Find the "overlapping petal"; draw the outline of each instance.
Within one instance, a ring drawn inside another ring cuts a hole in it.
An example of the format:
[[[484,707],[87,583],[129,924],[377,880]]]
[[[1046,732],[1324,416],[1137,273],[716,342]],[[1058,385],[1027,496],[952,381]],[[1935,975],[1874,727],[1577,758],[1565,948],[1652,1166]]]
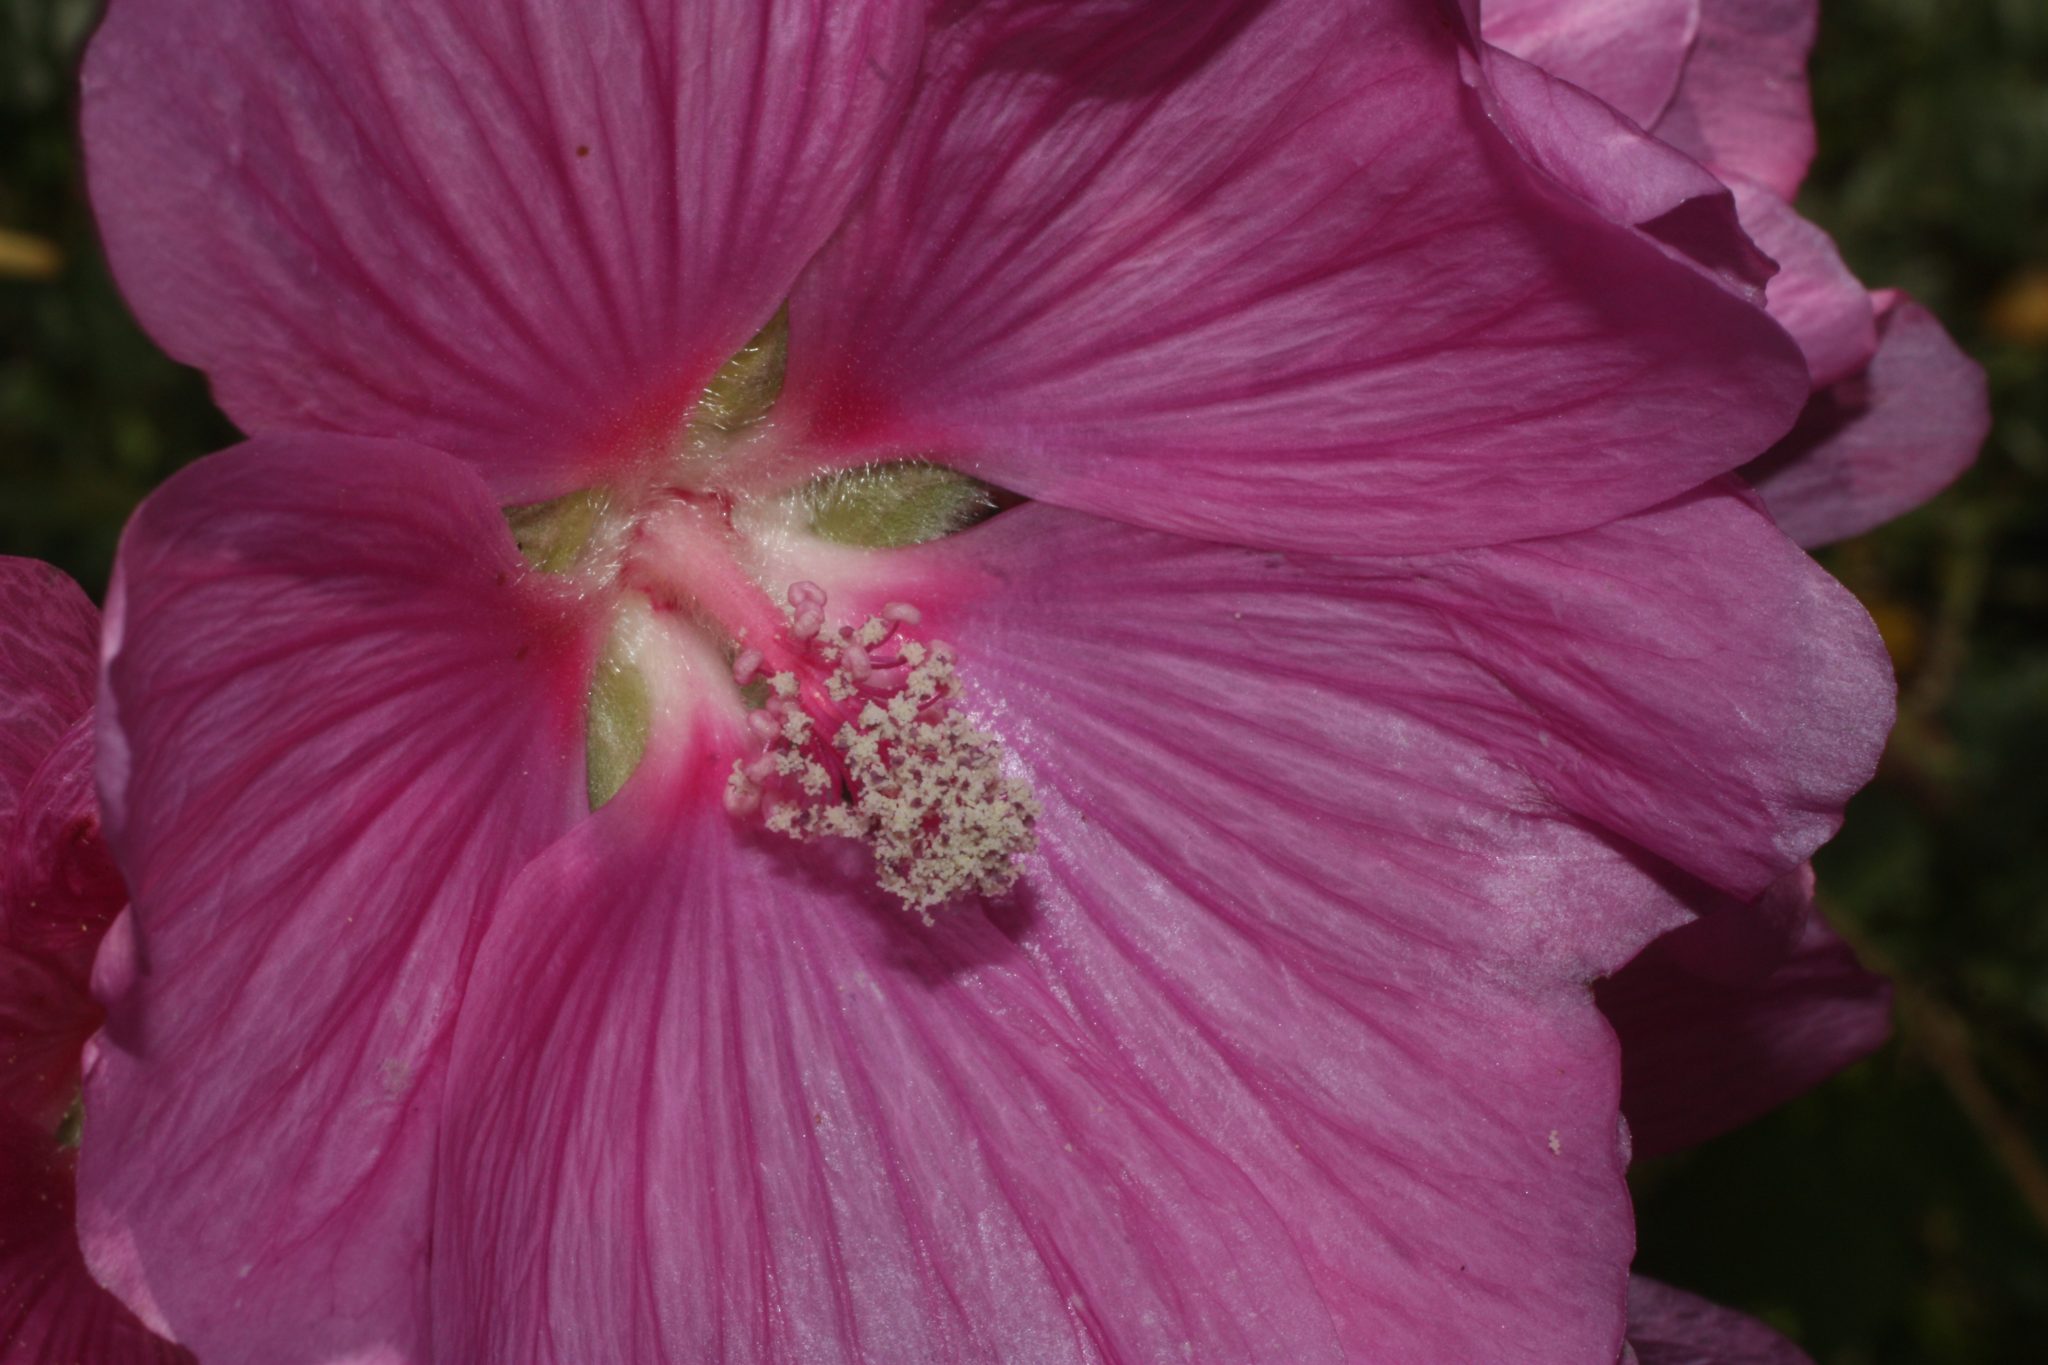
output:
[[[1629,1286],[1629,1342],[1636,1365],[1813,1365],[1808,1357],[1784,1337],[1757,1321],[1646,1277],[1634,1276]]]
[[[1884,979],[1863,969],[1813,905],[1811,872],[1802,868],[1753,905],[1719,905],[1706,917],[1666,934],[1615,976],[1600,983],[1595,995],[1623,1042],[1623,1103],[1637,1159],[1654,1157],[1707,1140],[1766,1113],[1878,1048],[1890,1033],[1890,989]]]
[[[1829,386],[1865,368],[1877,348],[1876,320],[1870,294],[1845,265],[1828,235],[1768,189],[1733,175],[1729,179],[1746,230],[1780,267],[1767,286],[1768,309],[1801,347],[1814,388]]]
[[[847,228],[804,279],[792,304],[789,404],[807,438],[847,459],[934,453],[1034,497],[1156,527],[1241,542],[1333,551],[1435,549],[1573,529],[1661,500],[1724,470],[1786,429],[1802,396],[1787,340],[1766,318],[1635,231],[1607,220],[1517,153],[1486,115],[1472,58],[1432,4],[1202,4],[1159,79],[1130,81],[1122,70],[1136,40],[1109,19],[1095,43],[1040,40],[1040,6],[1011,1],[968,7],[937,33],[906,129]],[[1086,6],[1137,25],[1124,6]]]
[[[1893,290],[1874,294],[1879,344],[1866,369],[1817,393],[1786,440],[1744,470],[1786,532],[1809,547],[1863,533],[1923,503],[1958,477],[1973,462],[1991,424],[1984,372],[1949,337],[1938,320],[1911,299]]]
[[[1819,0],[1701,0],[1698,34],[1675,95],[1651,131],[1718,171],[1750,178],[1786,200],[1794,198],[1814,153],[1815,138],[1805,69],[1816,30]]]
[[[1652,125],[1672,100],[1698,28],[1702,0],[1486,0],[1481,7],[1484,39],[1594,94],[1644,128]]]
[[[257,442],[194,466],[152,497],[126,532],[110,604],[100,747],[109,836],[135,895],[134,925],[109,937],[98,966],[109,1019],[87,1068],[89,1126],[81,1166],[82,1235],[95,1270],[146,1318],[212,1362],[424,1362],[430,1159],[447,1042],[476,941],[510,879],[582,809],[581,698],[593,644],[556,583],[528,571],[477,474],[452,459],[411,447],[333,437]]]
[[[917,66],[922,0],[581,0],[577,3],[387,0],[336,6],[305,0],[116,0],[86,62],[84,116],[94,197],[111,258],[129,301],[169,352],[208,371],[223,407],[250,432],[313,428],[413,440],[465,457],[485,470],[500,503],[544,497],[667,447],[708,375],[775,312],[800,267],[834,228],[896,118]]]
[[[1479,88],[1487,109],[1532,165],[1614,222],[1636,226],[1752,302],[1760,302],[1775,265],[1748,236],[1729,188],[1697,162],[1639,129],[1604,101],[1534,64],[1501,49],[1488,47],[1481,56],[1486,78]]]

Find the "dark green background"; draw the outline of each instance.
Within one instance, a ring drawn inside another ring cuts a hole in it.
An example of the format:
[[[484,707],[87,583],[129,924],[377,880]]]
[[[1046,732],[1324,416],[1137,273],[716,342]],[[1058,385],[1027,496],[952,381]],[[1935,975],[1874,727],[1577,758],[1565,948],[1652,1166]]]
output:
[[[2048,0],[1836,0],[1812,67],[1823,151],[1802,202],[1867,281],[1904,286],[1938,313],[1990,372],[1998,423],[1980,464],[1952,493],[1892,527],[1824,555],[1884,625],[1902,674],[1902,719],[1879,781],[1852,806],[1848,830],[1820,859],[1823,887],[1838,921],[1901,982],[1900,1038],[1878,1056],[1759,1125],[1639,1173],[1643,1268],[1672,1281],[1764,1315],[1802,1340],[1823,1365],[2017,1365],[2048,1360],[2048,1182],[2039,1157],[2048,1133],[2048,916],[2042,913],[2048,738],[2048,175]],[[0,0],[0,226],[53,241],[65,262],[50,279],[0,279],[0,552],[51,558],[99,592],[122,519],[177,464],[234,439],[196,376],[167,362],[134,327],[99,261],[79,178],[72,73],[94,0]]]

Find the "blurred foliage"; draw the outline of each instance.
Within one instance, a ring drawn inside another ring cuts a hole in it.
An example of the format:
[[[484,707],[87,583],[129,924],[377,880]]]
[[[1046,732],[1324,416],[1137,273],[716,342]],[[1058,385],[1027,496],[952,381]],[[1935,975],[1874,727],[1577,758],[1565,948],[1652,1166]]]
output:
[[[1901,717],[1878,781],[1852,805],[1844,834],[1817,859],[1830,913],[1872,961],[1899,979],[1898,1039],[1875,1058],[1763,1122],[1638,1175],[1643,1269],[1767,1318],[1796,1335],[1822,1365],[2019,1365],[2048,1358],[2048,1194],[2037,1155],[2048,1148],[2048,802],[2048,244],[2048,3],[2035,0],[1842,0],[1827,6],[1812,69],[1821,151],[1800,206],[1832,233],[1864,280],[1903,287],[1932,308],[1989,371],[1996,425],[1978,466],[1938,501],[1893,525],[1821,556],[1879,618],[1901,673]]]
[[[2021,1193],[2048,1135],[2048,915],[2043,915],[2044,777],[2048,770],[2048,20],[2043,0],[1842,0],[1829,8],[1813,70],[1822,152],[1801,206],[1831,231],[1865,280],[1907,288],[1940,315],[1991,373],[1998,424],[1979,467],[1933,506],[1824,557],[1880,618],[1902,670],[1903,717],[1880,779],[1852,808],[1847,832],[1819,860],[1832,910],[1848,932],[1901,980],[1900,1039],[1877,1057],[1764,1122],[1638,1175],[1644,1270],[1766,1317],[1798,1336],[1824,1365],[2014,1365],[2048,1357],[2048,1185],[2031,1212]],[[166,360],[132,325],[95,247],[76,146],[73,71],[94,0],[0,0],[0,550],[55,560],[100,592],[126,512],[181,462],[235,439],[196,375]]]
[[[99,8],[95,0],[0,0],[0,234],[0,380],[0,552],[51,559],[76,575],[97,597],[103,590],[119,530],[133,506],[182,462],[233,442],[236,432],[211,405],[202,378],[167,359],[137,328],[115,290],[98,247],[85,194],[76,136],[75,58]]]

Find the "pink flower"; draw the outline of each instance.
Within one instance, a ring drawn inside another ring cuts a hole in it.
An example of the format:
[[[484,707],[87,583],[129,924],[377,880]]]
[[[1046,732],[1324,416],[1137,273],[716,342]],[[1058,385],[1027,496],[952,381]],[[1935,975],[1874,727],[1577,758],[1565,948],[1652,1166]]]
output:
[[[1586,986],[1716,897],[1752,900],[1801,863],[1872,768],[1890,712],[1889,671],[1868,620],[1726,475],[1786,431],[1811,387],[1797,347],[1754,303],[1764,270],[1716,182],[1643,135],[1601,139],[1634,188],[1627,202],[1567,175],[1590,126],[1521,122],[1452,9],[1431,3],[978,4],[616,0],[324,4],[117,0],[85,73],[94,189],[114,263],[141,316],[257,438],[172,480],[130,526],[110,601],[101,762],[111,840],[134,891],[133,929],[101,955],[110,1016],[90,1073],[81,1226],[95,1269],[151,1322],[216,1362],[1616,1359],[1622,1350],[1629,1232],[1615,1046]],[[980,524],[908,513],[973,492],[957,469],[1031,499]]]
[[[92,693],[97,665],[98,614],[74,584],[46,564],[0,556],[0,1365],[170,1365],[190,1357],[154,1336],[87,1274],[72,1224],[80,1052],[102,1017],[87,988],[94,950],[126,897],[102,839],[91,779]]]
[[[1924,309],[1895,290],[1867,291],[1849,272],[1828,236],[1790,207],[1816,147],[1804,70],[1816,27],[1818,0],[1651,0],[1617,6],[1609,0],[1484,0],[1486,39],[1605,101],[1614,112],[1703,164],[1732,192],[1744,229],[1779,267],[1767,286],[1768,308],[1800,344],[1815,392],[1793,433],[1744,470],[1786,532],[1810,547],[1861,533],[1926,502],[1972,462],[1990,424],[1983,375]]]

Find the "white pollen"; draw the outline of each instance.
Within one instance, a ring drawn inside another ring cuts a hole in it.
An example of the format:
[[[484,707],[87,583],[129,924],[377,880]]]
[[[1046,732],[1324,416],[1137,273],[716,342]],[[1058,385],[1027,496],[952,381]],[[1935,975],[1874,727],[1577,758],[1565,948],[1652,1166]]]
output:
[[[870,845],[880,885],[930,924],[933,909],[965,893],[1000,894],[1016,882],[1018,857],[1034,849],[1041,808],[1028,781],[1004,773],[1008,757],[996,736],[977,728],[955,706],[961,691],[950,646],[898,638],[898,629],[922,620],[915,607],[895,602],[854,630],[823,632],[824,592],[814,584],[798,583],[787,592],[793,619],[788,630],[823,676],[823,692],[832,702],[859,709],[820,730],[819,719],[792,702],[803,690],[795,672],[776,673],[768,680],[776,697],[748,723],[767,751],[734,765],[725,802],[738,815],[760,810],[767,829],[797,839],[854,837]]]

